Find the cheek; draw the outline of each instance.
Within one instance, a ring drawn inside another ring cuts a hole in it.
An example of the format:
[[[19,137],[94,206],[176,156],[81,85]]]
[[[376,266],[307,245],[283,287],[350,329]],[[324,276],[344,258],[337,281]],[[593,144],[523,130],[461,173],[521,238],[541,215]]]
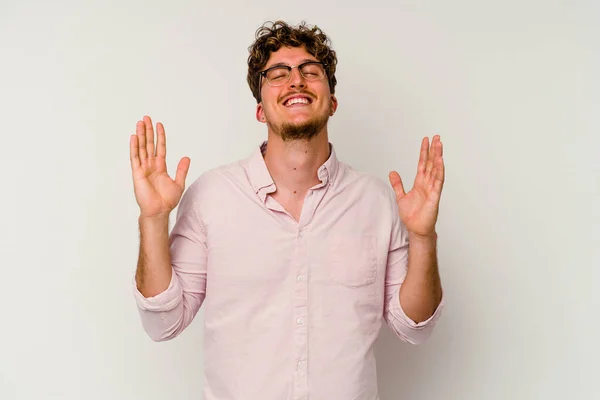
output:
[[[265,90],[262,92],[264,93],[264,97],[262,98],[263,102],[263,109],[266,114],[272,114],[276,111],[279,106],[277,103],[278,95],[278,94],[273,93],[269,93],[269,91]]]
[[[333,108],[333,104],[331,98],[327,97],[322,101],[322,105],[320,108],[327,111],[328,112],[332,110]]]
[[[277,111],[276,106],[275,106],[271,104],[267,107],[265,107],[264,111],[266,116],[268,117],[272,117],[277,115],[278,112]]]

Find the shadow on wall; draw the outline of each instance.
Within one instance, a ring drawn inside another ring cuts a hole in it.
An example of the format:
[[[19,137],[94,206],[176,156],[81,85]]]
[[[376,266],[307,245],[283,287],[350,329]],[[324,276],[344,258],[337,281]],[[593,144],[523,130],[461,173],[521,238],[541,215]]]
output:
[[[476,320],[476,316],[469,307],[468,287],[455,269],[455,265],[462,265],[442,251],[440,256],[443,260],[442,278],[446,304],[442,314],[431,336],[425,343],[414,345],[407,343],[395,335],[384,321],[375,347],[377,366],[379,393],[379,400],[434,400],[438,399],[451,400],[457,399],[466,400],[465,393],[475,390],[480,383],[477,378],[485,378],[485,349],[480,348],[483,343],[476,343],[470,335],[464,335],[465,331],[477,335],[481,333],[476,324],[466,322]]]
[[[428,400],[443,399],[447,400],[453,398],[451,393],[453,389],[449,387],[449,382],[453,382],[451,386],[460,385],[459,381],[465,378],[465,371],[458,371],[454,369],[459,365],[466,365],[459,354],[455,354],[462,344],[453,345],[452,333],[443,320],[449,313],[447,308],[432,336],[427,342],[417,346],[406,343],[393,334],[389,327],[384,322],[375,349],[377,366],[379,393],[379,400]]]
[[[390,328],[384,323],[375,350],[377,361],[378,380],[380,400],[413,400],[421,398],[428,390],[423,391],[422,384],[431,380],[432,374],[431,368],[436,368],[431,361],[432,357],[427,354],[432,352],[427,348],[428,344],[414,346],[403,342],[391,332]]]

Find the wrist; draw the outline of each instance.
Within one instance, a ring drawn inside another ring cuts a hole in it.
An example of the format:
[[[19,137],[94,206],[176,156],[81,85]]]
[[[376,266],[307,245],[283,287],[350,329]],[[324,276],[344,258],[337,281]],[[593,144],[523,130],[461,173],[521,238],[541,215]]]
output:
[[[438,238],[437,232],[434,231],[430,233],[425,234],[421,234],[410,231],[409,232],[409,242],[411,243],[434,244],[437,242],[437,238]]]
[[[162,227],[166,225],[168,226],[169,218],[169,213],[165,214],[159,214],[151,216],[146,216],[142,214],[138,217],[138,221],[141,227],[146,227],[150,228],[155,227]]]

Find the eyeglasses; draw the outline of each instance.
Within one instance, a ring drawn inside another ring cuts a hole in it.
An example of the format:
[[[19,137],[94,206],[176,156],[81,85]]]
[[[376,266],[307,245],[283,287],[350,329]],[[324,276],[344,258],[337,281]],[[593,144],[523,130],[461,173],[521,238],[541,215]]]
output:
[[[290,80],[291,74],[291,70],[294,68],[298,68],[303,78],[309,81],[315,81],[323,79],[326,74],[325,68],[326,64],[315,61],[308,61],[297,66],[277,65],[260,72],[261,76],[265,78],[270,86],[280,86],[285,84]]]

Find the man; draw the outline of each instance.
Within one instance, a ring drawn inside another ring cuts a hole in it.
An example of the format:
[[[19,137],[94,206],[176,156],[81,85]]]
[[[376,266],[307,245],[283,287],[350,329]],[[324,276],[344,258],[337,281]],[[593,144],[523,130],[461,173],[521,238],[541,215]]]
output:
[[[405,194],[399,174],[392,172],[387,183],[354,169],[338,160],[334,148],[328,140],[327,121],[337,110],[335,67],[337,60],[325,34],[316,27],[292,27],[281,21],[260,28],[250,49],[247,81],[257,101],[256,118],[267,126],[267,139],[247,159],[205,172],[183,193],[190,160],[186,156],[179,162],[174,180],[166,173],[166,146],[164,126],[158,122],[155,148],[153,123],[148,116],[138,123],[130,144],[134,189],[140,212],[140,254],[133,287],[143,326],[153,341],[175,339],[192,321],[200,307],[204,306],[204,398],[208,400],[246,400],[255,399],[372,400],[378,398],[373,346],[384,320],[402,340],[416,344],[428,339],[443,305],[441,284],[437,266],[435,226],[444,177],[441,143],[437,135],[429,146],[428,138],[423,138],[417,175],[412,190]],[[179,204],[177,219],[170,236],[168,232],[169,213]]]

